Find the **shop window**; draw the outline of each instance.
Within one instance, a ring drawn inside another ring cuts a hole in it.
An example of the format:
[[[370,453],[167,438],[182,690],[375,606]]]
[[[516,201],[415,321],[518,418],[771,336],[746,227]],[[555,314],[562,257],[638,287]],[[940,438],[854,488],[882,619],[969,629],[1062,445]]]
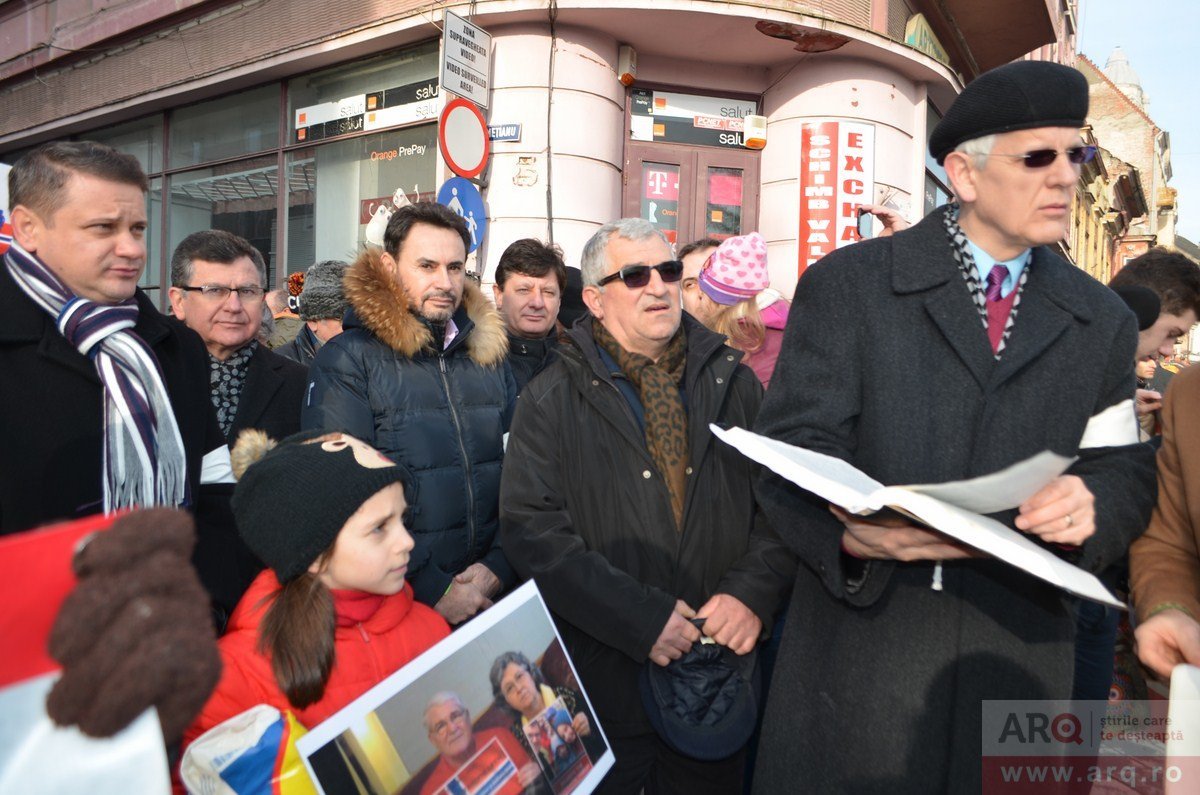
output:
[[[758,159],[755,153],[745,150],[725,150],[712,147],[630,143],[626,150],[626,173],[630,176],[625,189],[623,215],[645,218],[656,226],[673,245],[682,245],[703,237],[719,239],[755,231],[757,222],[757,187],[759,183]]]
[[[161,252],[162,218],[162,177],[157,177],[150,180],[150,188],[147,198],[147,214],[148,226],[145,238],[147,255],[145,268],[139,281],[139,286],[157,303],[160,296],[160,282],[163,271],[163,258]]]
[[[169,159],[171,168],[184,168],[206,162],[217,161],[277,148],[279,144],[279,84],[273,84],[172,111],[170,122]]]
[[[641,170],[640,211],[639,216],[647,220],[660,230],[671,243],[676,243],[679,225],[679,205],[680,165],[652,162],[643,162]]]
[[[190,233],[207,229],[221,229],[238,235],[248,240],[262,253],[267,266],[267,284],[275,284],[274,273],[278,184],[278,172],[275,155],[176,174],[170,177],[170,203],[168,213],[169,252],[173,250]]]
[[[947,203],[951,197],[948,178],[943,166],[938,163],[929,152],[928,139],[942,118],[932,103],[926,102],[926,146],[924,147],[925,169],[923,212],[926,215],[937,207]]]
[[[744,200],[744,173],[742,169],[722,167],[708,167],[704,237],[721,239],[740,234],[742,230],[741,217]]]
[[[408,48],[129,121],[79,133],[73,139],[99,141],[136,157],[151,179],[148,197],[147,265],[139,284],[164,308],[170,256],[180,241],[192,232],[216,227],[246,237],[263,253],[270,285],[279,285],[287,271],[304,269],[319,259],[353,257],[362,244],[366,224],[361,219],[401,187],[414,199],[434,199],[436,186],[436,120],[441,107],[437,80],[439,41],[433,40]],[[279,162],[286,162],[287,208],[281,214]],[[0,153],[0,162],[12,164],[34,146]],[[287,110],[281,114],[281,92],[287,89]],[[333,125],[319,120],[332,111]],[[303,111],[306,127],[295,125]],[[286,264],[279,252],[286,246]]]
[[[90,140],[105,144],[119,151],[136,157],[144,170],[149,173],[160,172],[162,167],[163,118],[160,113],[152,116],[90,132],[82,136],[78,136],[79,140]]]
[[[934,179],[930,172],[927,171],[925,177],[924,191],[923,214],[927,215],[938,207],[949,202],[951,196],[947,188],[946,188]]]
[[[378,207],[389,202],[398,187],[412,200],[431,200],[435,198],[436,150],[436,125],[423,125],[391,132],[361,137],[288,152],[288,272],[303,270],[315,262],[326,259],[351,260],[361,248],[367,224]]]

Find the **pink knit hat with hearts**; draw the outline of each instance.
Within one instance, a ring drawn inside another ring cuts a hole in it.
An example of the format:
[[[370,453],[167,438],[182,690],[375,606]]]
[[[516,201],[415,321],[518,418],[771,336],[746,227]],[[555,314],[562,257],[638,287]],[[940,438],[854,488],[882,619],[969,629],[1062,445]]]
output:
[[[732,305],[754,297],[769,286],[770,280],[767,265],[767,252],[764,238],[757,231],[747,235],[731,237],[723,241],[706,262],[697,278],[699,286],[709,298],[722,305]]]

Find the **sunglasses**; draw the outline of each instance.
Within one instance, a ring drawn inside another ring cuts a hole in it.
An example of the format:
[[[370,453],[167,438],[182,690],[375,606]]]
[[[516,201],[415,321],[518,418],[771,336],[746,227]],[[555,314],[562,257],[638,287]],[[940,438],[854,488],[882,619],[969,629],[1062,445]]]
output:
[[[621,268],[620,270],[601,279],[597,282],[597,286],[603,286],[617,280],[621,280],[627,288],[635,289],[644,287],[649,284],[652,270],[657,270],[664,283],[675,283],[681,279],[684,268],[682,261],[678,260],[669,260],[653,266],[643,265],[632,265]]]
[[[1033,169],[1044,168],[1054,163],[1059,154],[1065,154],[1069,162],[1077,165],[1089,162],[1093,159],[1097,151],[1097,146],[1075,146],[1062,152],[1051,149],[1034,150],[1023,154],[1003,154],[993,153],[989,156],[1009,157],[1022,160],[1026,168]]]

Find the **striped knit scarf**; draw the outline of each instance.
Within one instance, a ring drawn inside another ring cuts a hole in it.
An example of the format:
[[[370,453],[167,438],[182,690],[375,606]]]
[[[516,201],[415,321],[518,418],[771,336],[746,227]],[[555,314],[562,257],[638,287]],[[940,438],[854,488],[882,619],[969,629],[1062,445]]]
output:
[[[6,269],[24,293],[54,318],[59,331],[76,350],[92,359],[103,386],[104,422],[103,466],[103,505],[106,513],[126,507],[177,506],[186,501],[186,464],[181,437],[156,357],[143,340],[131,330],[138,320],[138,307],[133,297],[117,305],[101,304],[75,296],[44,263],[14,242],[5,256]]]
[[[958,264],[986,332],[988,326],[987,302],[985,289],[978,277],[978,270],[966,236],[958,225],[958,204],[947,204],[943,217],[943,224],[949,240],[952,254]],[[1017,285],[1017,293],[1007,319],[1004,330],[994,355],[995,360],[999,360],[1013,329],[1023,290],[1029,275],[1030,268],[1026,267],[1022,272]]]

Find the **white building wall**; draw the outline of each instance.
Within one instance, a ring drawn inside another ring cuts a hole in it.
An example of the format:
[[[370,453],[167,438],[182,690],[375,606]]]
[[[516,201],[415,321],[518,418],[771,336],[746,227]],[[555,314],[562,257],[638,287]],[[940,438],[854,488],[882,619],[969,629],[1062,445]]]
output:
[[[821,120],[840,120],[869,123],[875,125],[875,202],[887,199],[901,208],[904,215],[914,222],[920,215],[921,184],[914,179],[923,171],[912,166],[923,161],[923,124],[916,130],[918,120],[923,117],[924,90],[895,72],[871,61],[829,57],[805,62],[784,76],[765,93],[764,111],[768,119],[768,143],[762,153],[759,231],[767,238],[772,286],[789,296],[794,290],[799,272],[798,248],[800,205],[801,128],[804,123]]]
[[[551,41],[547,24],[501,26],[492,29],[494,54],[492,103],[489,124],[522,123],[522,141],[493,143],[489,185],[485,194],[490,227],[483,257],[483,281],[490,282],[501,253],[513,241],[527,236],[545,240],[550,236],[547,221],[547,179],[552,183],[553,241],[562,247],[568,264],[577,268],[583,245],[599,226],[620,216],[625,89],[615,78],[618,43],[610,36],[571,26],[558,26],[552,95],[547,91]],[[551,102],[549,151],[547,137],[547,101]]]

